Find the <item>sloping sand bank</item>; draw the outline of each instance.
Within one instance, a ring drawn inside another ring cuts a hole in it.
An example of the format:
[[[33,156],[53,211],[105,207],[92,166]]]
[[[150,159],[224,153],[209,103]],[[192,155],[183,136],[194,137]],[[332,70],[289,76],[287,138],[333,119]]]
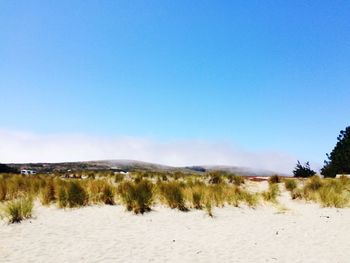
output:
[[[202,211],[191,211],[186,213],[161,207],[157,207],[151,212],[142,216],[126,212],[122,206],[96,206],[64,211],[53,207],[47,208],[36,206],[36,218],[11,225],[0,222],[0,262],[144,262],[345,262],[349,262],[350,256],[350,209],[321,209],[317,204],[307,204],[295,202],[290,210],[283,214],[278,214],[276,208],[268,206],[255,209],[227,207],[214,209],[214,218],[209,217]]]

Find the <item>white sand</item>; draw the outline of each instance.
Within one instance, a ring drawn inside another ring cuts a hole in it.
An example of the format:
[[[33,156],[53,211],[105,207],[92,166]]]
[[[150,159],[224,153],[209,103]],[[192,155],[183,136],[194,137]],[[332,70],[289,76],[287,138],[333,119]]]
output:
[[[291,201],[287,193],[284,193],[280,199],[290,210],[283,214],[277,213],[278,209],[270,206],[260,207],[256,209],[227,207],[214,209],[215,218],[210,218],[202,211],[181,212],[158,206],[150,213],[137,216],[125,211],[122,206],[96,206],[64,211],[53,207],[47,208],[36,206],[36,218],[11,225],[0,223],[0,262],[167,262],[346,262],[350,262],[350,209],[320,208],[315,204],[306,204],[300,201]]]

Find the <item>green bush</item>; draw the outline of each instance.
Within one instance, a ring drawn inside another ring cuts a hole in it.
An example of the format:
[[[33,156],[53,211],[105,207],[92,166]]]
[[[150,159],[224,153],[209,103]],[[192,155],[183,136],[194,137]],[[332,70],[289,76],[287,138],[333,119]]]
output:
[[[327,159],[324,166],[321,170],[321,174],[327,177],[334,177],[338,174],[350,174],[350,125],[344,129],[346,130],[341,130],[339,135],[337,138],[337,142],[330,154],[327,154]]]
[[[294,177],[303,177],[305,178],[313,176],[317,173],[311,169],[310,166],[309,162],[306,162],[305,165],[303,165],[299,162],[301,161],[297,161],[297,164],[294,170],[293,171]]]

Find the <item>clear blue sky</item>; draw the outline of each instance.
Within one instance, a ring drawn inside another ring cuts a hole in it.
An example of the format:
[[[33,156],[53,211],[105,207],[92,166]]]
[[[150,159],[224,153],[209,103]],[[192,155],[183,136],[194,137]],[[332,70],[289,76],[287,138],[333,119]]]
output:
[[[0,128],[49,134],[56,133],[81,133],[101,136],[124,135],[153,137],[160,140],[195,139],[232,142],[256,151],[273,149],[285,151],[304,158],[321,162],[334,145],[339,131],[349,125],[350,117],[350,1],[0,1]]]

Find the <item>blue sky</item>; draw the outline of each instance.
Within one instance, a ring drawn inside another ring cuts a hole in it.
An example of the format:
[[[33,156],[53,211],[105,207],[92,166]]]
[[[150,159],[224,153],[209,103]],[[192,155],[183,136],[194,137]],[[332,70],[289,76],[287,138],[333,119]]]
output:
[[[298,159],[309,160],[321,164],[334,145],[339,131],[349,125],[350,75],[350,2],[345,1],[0,1],[0,128],[7,131],[22,132],[45,136],[52,134],[81,134],[103,138],[122,136],[146,138],[161,142],[198,140],[213,143],[219,142],[238,146],[252,152],[273,151],[287,153]]]

